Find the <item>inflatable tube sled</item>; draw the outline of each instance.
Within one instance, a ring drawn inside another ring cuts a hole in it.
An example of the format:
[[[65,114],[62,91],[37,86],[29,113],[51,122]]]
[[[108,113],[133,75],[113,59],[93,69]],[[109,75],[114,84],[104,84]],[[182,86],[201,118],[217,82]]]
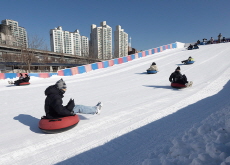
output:
[[[198,45],[197,47],[192,48],[194,49],[199,49]]]
[[[75,116],[60,117],[62,118],[52,119],[48,119],[44,117],[43,116],[39,122],[39,127],[43,132],[48,133],[59,133],[70,129],[76,126],[80,120],[78,115],[73,115]]]
[[[196,61],[189,61],[184,64],[192,64]]]
[[[187,48],[187,50],[192,50],[194,48]]]
[[[147,70],[147,74],[156,74],[158,72],[155,70]]]
[[[178,88],[178,89],[182,88],[186,88],[186,85],[177,83],[171,83],[171,86],[174,88]]]
[[[15,86],[18,86],[30,85],[30,82],[23,82],[18,85]]]

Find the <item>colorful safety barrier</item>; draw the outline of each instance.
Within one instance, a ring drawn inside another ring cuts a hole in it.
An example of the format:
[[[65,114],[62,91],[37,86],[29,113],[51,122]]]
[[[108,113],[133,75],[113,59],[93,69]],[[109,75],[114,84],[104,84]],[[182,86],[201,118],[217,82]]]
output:
[[[58,69],[57,73],[29,73],[29,76],[31,76],[43,78],[48,78],[54,75],[63,76],[70,76],[78,74],[86,73],[91,71],[94,70],[110,67],[114,65],[125,63],[133,60],[136,59],[144,57],[158,53],[168,49],[173,49],[178,47],[176,42],[171,44],[169,44],[147,50],[137,53],[123,57],[118,58],[100,62],[85,65],[59,70]],[[11,79],[19,77],[19,74],[15,73],[0,73],[0,79],[5,79],[9,78]]]

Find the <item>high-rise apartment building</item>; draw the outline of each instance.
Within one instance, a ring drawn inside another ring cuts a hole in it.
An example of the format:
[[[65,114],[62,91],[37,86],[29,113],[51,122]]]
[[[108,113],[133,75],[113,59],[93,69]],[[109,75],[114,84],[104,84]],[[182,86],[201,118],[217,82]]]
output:
[[[18,22],[13,20],[7,19],[3,20],[0,22],[4,25],[8,25],[10,28],[12,36],[15,38],[13,42],[14,47],[15,46],[19,46],[28,47],[28,44],[27,33],[24,27],[22,27],[18,26]]]
[[[117,25],[116,27],[116,31],[114,31],[114,58],[116,58],[123,57],[128,55],[128,34],[126,32],[125,33],[123,28],[122,30],[120,25]]]
[[[113,59],[112,58],[112,29],[110,26],[106,25],[106,21],[102,21],[104,22],[101,22],[100,27],[97,27],[95,24],[91,25],[90,43],[90,56],[92,56],[92,58],[97,58],[103,60]]]
[[[64,31],[63,31],[61,26],[57,27],[59,28],[51,29],[50,31],[50,35],[51,51],[56,52],[70,54],[75,55],[82,56],[82,52],[88,52],[90,51],[86,49],[89,48],[89,43],[85,41],[87,40],[88,42],[88,38],[84,36],[84,37],[80,35],[79,30],[75,30],[74,32]],[[84,54],[84,56],[87,56],[89,54]],[[83,48],[81,47],[84,46]],[[82,39],[83,38],[85,39]],[[85,43],[82,43],[83,42]]]
[[[89,55],[89,41],[88,37],[84,36],[81,36],[81,46],[82,52],[81,50],[82,56],[88,57]]]

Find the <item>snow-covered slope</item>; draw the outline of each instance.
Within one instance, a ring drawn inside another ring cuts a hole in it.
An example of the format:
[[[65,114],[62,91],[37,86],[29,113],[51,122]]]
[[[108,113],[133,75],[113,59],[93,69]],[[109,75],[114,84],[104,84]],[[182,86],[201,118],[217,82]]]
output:
[[[206,164],[211,160],[220,162],[227,161],[226,140],[217,137],[223,134],[219,128],[230,125],[228,119],[230,86],[228,81],[230,77],[230,43],[201,46],[199,50],[187,50],[183,48],[169,50],[108,68],[92,71],[88,73],[62,78],[66,81],[67,89],[64,99],[64,105],[71,98],[75,99],[75,103],[86,105],[96,105],[98,101],[102,101],[104,105],[102,109],[101,115],[93,115],[79,114],[81,120],[77,126],[70,130],[59,134],[43,134],[38,127],[39,118],[44,115],[44,102],[45,98],[44,91],[49,85],[53,85],[60,77],[56,76],[47,79],[31,78],[31,85],[18,87],[14,86],[9,87],[6,80],[0,80],[1,119],[0,154],[0,164],[34,164],[38,165],[46,164],[108,165],[125,165],[129,164],[136,165],[169,164],[173,163],[178,164],[198,164],[202,161]],[[194,81],[193,87],[179,90],[171,88],[168,78],[178,65],[181,67],[181,72],[187,76],[189,81]],[[161,71],[154,75],[146,74],[146,70],[154,60]],[[181,61],[188,58],[190,55],[197,61],[192,65],[182,65]],[[217,146],[223,150],[226,149],[226,154],[214,153],[215,146],[219,142],[226,147]],[[229,136],[230,131],[226,127],[224,135]],[[210,147],[205,146],[210,143]]]

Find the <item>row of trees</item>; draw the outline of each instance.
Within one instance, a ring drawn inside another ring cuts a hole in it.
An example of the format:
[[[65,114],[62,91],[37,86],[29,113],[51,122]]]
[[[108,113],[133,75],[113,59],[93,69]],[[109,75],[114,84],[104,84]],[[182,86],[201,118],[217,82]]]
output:
[[[2,56],[2,62],[17,62],[25,64],[25,65],[20,66],[20,68],[25,70],[30,73],[32,68],[34,70],[35,68],[35,66],[32,66],[32,63],[37,63],[41,65],[37,66],[36,67],[36,69],[41,70],[49,70],[50,68],[50,66],[45,66],[46,63],[64,63],[79,64],[83,64],[90,63],[90,58],[86,59],[85,61],[78,59],[77,58],[66,61],[63,54],[58,58],[50,57],[48,51],[48,47],[43,43],[45,43],[43,39],[35,35],[36,36],[33,36],[29,37],[28,42],[28,48],[26,47],[20,47],[21,52],[16,54],[8,53],[3,53]],[[40,55],[36,54],[37,49],[41,51],[43,55]],[[60,65],[59,69],[63,68]]]

